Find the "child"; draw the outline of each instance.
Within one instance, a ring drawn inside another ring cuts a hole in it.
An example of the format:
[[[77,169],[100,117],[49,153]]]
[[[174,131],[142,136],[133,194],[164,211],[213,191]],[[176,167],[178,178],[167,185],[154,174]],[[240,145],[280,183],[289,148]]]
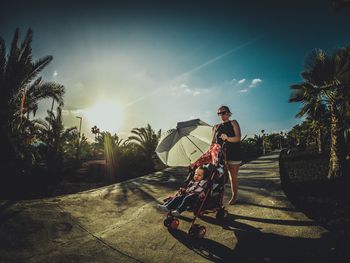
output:
[[[161,209],[167,211],[173,210],[171,214],[178,217],[181,213],[187,209],[187,207],[192,205],[196,202],[205,197],[205,188],[207,183],[207,179],[209,175],[209,171],[207,167],[203,166],[199,166],[195,171],[194,179],[188,184],[187,188],[181,188],[180,191],[181,195],[175,197],[170,201],[162,205],[157,205]]]

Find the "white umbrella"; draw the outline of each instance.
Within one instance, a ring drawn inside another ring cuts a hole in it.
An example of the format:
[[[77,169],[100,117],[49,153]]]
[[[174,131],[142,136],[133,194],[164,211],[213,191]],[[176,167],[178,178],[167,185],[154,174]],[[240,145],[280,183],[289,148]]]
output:
[[[198,119],[191,120],[177,123],[176,129],[172,129],[163,134],[160,139],[155,151],[158,156],[163,163],[169,166],[187,166],[195,161],[205,152],[210,148],[212,137],[212,126]]]

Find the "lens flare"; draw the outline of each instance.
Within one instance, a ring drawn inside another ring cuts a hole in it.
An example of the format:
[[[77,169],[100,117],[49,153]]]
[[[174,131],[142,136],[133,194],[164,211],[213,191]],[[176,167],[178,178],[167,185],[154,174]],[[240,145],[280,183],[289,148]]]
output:
[[[104,150],[106,162],[106,176],[109,183],[112,183],[116,181],[117,165],[116,155],[115,150],[112,145],[112,139],[110,135],[108,134],[104,136]]]

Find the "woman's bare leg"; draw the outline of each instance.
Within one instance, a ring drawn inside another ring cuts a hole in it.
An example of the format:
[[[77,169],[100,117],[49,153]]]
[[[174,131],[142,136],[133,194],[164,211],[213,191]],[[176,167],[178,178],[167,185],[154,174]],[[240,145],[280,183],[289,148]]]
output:
[[[238,183],[237,176],[240,165],[238,164],[236,165],[228,165],[229,176],[231,185],[232,196],[228,204],[233,204],[236,202],[238,193]]]

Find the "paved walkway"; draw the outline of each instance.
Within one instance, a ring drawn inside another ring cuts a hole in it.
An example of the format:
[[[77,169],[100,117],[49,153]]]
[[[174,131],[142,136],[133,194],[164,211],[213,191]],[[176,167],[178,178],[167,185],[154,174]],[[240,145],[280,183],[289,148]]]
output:
[[[325,229],[317,225],[292,206],[281,189],[278,168],[278,152],[257,159],[242,166],[239,172],[239,190],[238,203],[228,208],[230,214],[227,224],[223,226],[216,224],[214,214],[206,215],[197,221],[208,228],[204,239],[200,241],[192,241],[187,234],[191,213],[185,212],[178,231],[170,232],[163,226],[164,213],[154,207],[169,193],[173,193],[183,181],[187,174],[187,170],[183,168],[172,168],[129,181],[76,194],[47,199],[16,202],[0,201],[0,262],[212,262],[324,262],[330,260],[333,255],[333,241]],[[226,191],[225,202],[229,200],[229,191]]]

